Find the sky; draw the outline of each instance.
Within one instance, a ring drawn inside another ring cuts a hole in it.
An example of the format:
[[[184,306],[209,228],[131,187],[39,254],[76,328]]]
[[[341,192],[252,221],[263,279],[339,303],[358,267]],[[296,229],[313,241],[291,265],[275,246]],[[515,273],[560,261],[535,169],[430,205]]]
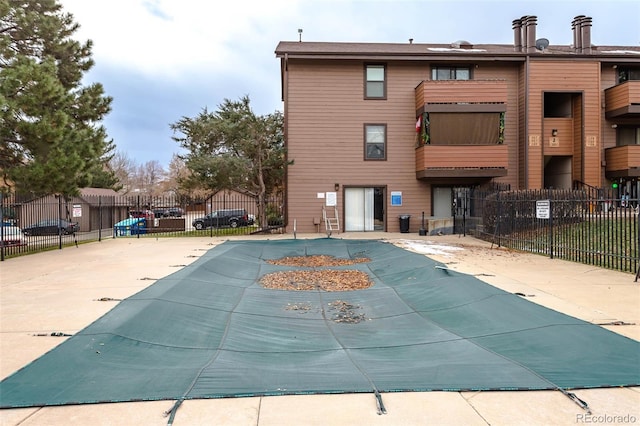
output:
[[[301,41],[406,43],[411,37],[417,43],[450,43],[460,39],[475,43],[513,44],[512,21],[526,15],[537,15],[537,38],[547,38],[551,45],[570,45],[574,39],[570,23],[577,14],[593,17],[592,45],[640,46],[640,0],[483,1],[440,0],[222,0],[58,0],[65,12],[71,13],[80,27],[73,37],[80,41],[92,40],[95,65],[85,76],[84,84],[101,83],[107,96],[113,97],[112,110],[102,122],[119,151],[138,164],[156,160],[166,169],[172,157],[181,150],[170,127],[184,117],[194,118],[205,109],[213,112],[227,99],[234,101],[248,95],[254,114],[264,115],[283,110],[280,91],[280,64],[274,53],[279,41],[298,41],[302,28]]]

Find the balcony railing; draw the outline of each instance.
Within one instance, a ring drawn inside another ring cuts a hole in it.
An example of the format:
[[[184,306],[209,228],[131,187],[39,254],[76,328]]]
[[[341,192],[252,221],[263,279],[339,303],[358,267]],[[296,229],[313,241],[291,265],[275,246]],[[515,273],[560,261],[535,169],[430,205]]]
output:
[[[504,80],[427,80],[420,83],[415,90],[416,110],[421,110],[426,104],[473,104],[477,105],[486,104],[506,104],[507,100],[507,82]]]
[[[493,144],[491,145],[422,145],[416,149],[416,174],[418,178],[457,177],[491,177],[506,176],[508,167],[508,146],[501,144]]]
[[[632,114],[640,114],[640,80],[630,80],[605,90],[605,113],[607,118],[622,117],[628,116]]]
[[[629,145],[610,148],[605,150],[606,172],[609,177],[640,177],[640,145]]]

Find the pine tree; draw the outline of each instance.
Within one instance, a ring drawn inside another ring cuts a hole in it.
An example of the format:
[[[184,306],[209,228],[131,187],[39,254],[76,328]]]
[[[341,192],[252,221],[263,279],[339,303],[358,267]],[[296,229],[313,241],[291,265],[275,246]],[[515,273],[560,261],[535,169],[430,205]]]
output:
[[[81,83],[82,76],[94,65],[91,55],[91,39],[82,44],[71,37],[79,27],[71,14],[64,12],[56,0],[0,0],[0,169],[3,179],[0,185],[35,195],[53,194],[76,195],[80,187],[90,185],[94,182],[110,183],[113,177],[104,167],[114,148],[113,142],[107,139],[106,130],[99,123],[110,110],[111,98],[106,96],[101,84],[95,83],[85,87]]]
[[[216,191],[223,189],[239,190],[256,197],[258,212],[258,219],[262,228],[267,228],[267,196],[275,194],[283,188],[284,175],[287,164],[285,153],[283,130],[283,115],[279,112],[258,117],[252,110],[249,97],[245,96],[237,101],[224,100],[215,113],[210,113],[205,109],[195,118],[185,117],[171,125],[172,130],[185,136],[173,138],[187,153],[182,157],[190,173],[184,185],[188,188],[201,188]]]

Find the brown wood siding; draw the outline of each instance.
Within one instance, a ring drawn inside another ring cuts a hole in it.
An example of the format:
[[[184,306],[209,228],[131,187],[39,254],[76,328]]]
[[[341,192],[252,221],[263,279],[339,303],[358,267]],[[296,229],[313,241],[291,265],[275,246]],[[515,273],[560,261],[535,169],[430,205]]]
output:
[[[416,90],[416,109],[422,108],[425,103],[507,103],[507,82],[503,80],[481,80],[481,73],[476,72],[474,75],[474,80],[447,80],[435,81],[431,80],[422,82]]]
[[[575,181],[583,181],[582,177],[583,171],[582,173],[584,137],[582,131],[583,114],[582,103],[582,96],[576,96],[573,100],[572,108],[573,120],[574,146],[573,147],[572,176]]]
[[[454,146],[448,145],[426,145],[422,146],[416,150],[416,171],[432,168],[462,168],[489,167],[508,168],[508,147],[505,145],[493,144],[495,145],[458,145]]]
[[[295,162],[289,167],[288,188],[289,226],[296,220],[298,232],[316,232],[313,217],[320,217],[324,200],[316,197],[319,192],[334,192],[334,184],[339,183],[338,204],[341,226],[344,226],[344,203],[342,191],[343,186],[383,186],[387,188],[386,207],[387,229],[392,232],[400,231],[396,215],[405,213],[417,216],[422,211],[430,211],[428,186],[415,179],[415,147],[417,135],[415,129],[414,89],[418,81],[422,81],[429,70],[423,66],[390,64],[387,68],[387,100],[363,100],[363,63],[359,61],[346,61],[335,64],[318,61],[289,61],[289,80],[288,133],[289,159]],[[364,123],[387,123],[387,161],[364,161],[363,156],[363,127]],[[403,191],[403,207],[390,207],[390,191]]]
[[[621,146],[605,150],[606,162],[606,167],[607,171],[618,171],[627,170],[633,168],[640,168],[640,146],[636,145],[632,145],[628,146]]]
[[[600,80],[600,67],[597,61],[583,62],[559,60],[555,61],[542,58],[530,61],[528,94],[529,104],[529,114],[527,128],[529,136],[540,137],[540,146],[529,146],[529,156],[527,164],[529,174],[527,187],[532,189],[543,188],[543,181],[542,142],[544,138],[542,125],[543,121],[543,92],[552,91],[581,94],[583,116],[580,120],[584,129],[583,145],[584,149],[582,171],[582,175],[574,174],[573,178],[594,186],[601,186],[600,159],[600,107],[601,103]],[[574,164],[579,160],[574,146]],[[577,136],[574,131],[574,141]]]
[[[545,118],[543,123],[544,131],[544,138],[543,136],[544,146],[543,150],[545,156],[553,155],[568,156],[574,155],[574,118]],[[557,130],[558,134],[555,138],[555,146],[554,143],[552,133],[553,129]]]
[[[616,138],[616,129],[611,126],[615,123],[607,120],[605,116],[606,112],[606,89],[617,85],[617,69],[612,67],[610,64],[602,64],[600,78],[601,90],[605,90],[605,107],[601,111],[600,118],[602,125],[601,133],[602,139],[601,160],[604,161],[605,166],[601,168],[601,180],[605,186],[606,178],[606,171],[608,170],[605,153],[608,148],[615,147],[617,143]]]
[[[508,146],[508,163],[507,168],[508,172],[507,176],[495,179],[496,182],[508,184],[514,189],[518,188],[519,152],[519,128],[518,121],[520,116],[518,104],[520,83],[519,84],[520,65],[488,64],[480,64],[474,70],[474,78],[487,81],[487,80],[494,79],[502,83],[498,86],[506,85],[506,101],[507,109],[505,113],[505,140],[504,145]],[[500,98],[504,97],[505,93],[501,93]]]
[[[517,77],[518,84],[516,97],[517,101],[517,137],[518,155],[517,159],[518,169],[518,176],[517,189],[523,189],[527,188],[528,176],[526,166],[528,163],[528,146],[526,122],[527,122],[526,93],[526,65],[520,68]]]
[[[605,91],[605,111],[610,111],[625,107],[634,104],[640,104],[640,81],[626,81],[626,82],[610,88]]]
[[[605,117],[606,107],[601,112],[601,122],[603,123],[602,132],[602,148],[605,149],[616,146],[616,129],[611,127],[614,122],[607,122]],[[617,81],[617,70],[610,66],[610,64],[606,64],[601,66],[601,86],[602,90],[605,90],[605,99],[606,97],[606,89],[615,86]],[[605,104],[606,106],[606,99]]]
[[[325,199],[318,198],[318,193],[333,192],[335,183],[339,184],[338,205],[341,227],[344,226],[343,186],[386,187],[386,202],[385,209],[387,232],[399,232],[398,214],[410,214],[416,219],[424,211],[428,217],[431,211],[430,183],[415,178],[415,147],[418,135],[415,130],[415,87],[429,75],[429,64],[408,62],[387,64],[387,100],[365,100],[363,90],[363,61],[289,60],[287,88],[287,139],[289,160],[295,162],[288,169],[288,232],[296,220],[297,232],[314,232],[318,230],[312,219],[320,217]],[[363,156],[363,127],[364,123],[387,123],[387,161],[364,161]],[[505,133],[507,147],[517,134],[515,99],[517,85],[513,82],[512,95],[514,99],[514,108],[507,111],[509,117]],[[515,71],[507,66],[498,66],[484,71],[498,80],[513,76]],[[403,205],[398,207],[390,205],[390,191],[403,191]],[[513,175],[502,179],[516,182],[517,163],[513,165]],[[420,226],[419,220],[411,220],[411,231],[416,232]],[[320,226],[320,231],[324,233],[324,226]]]

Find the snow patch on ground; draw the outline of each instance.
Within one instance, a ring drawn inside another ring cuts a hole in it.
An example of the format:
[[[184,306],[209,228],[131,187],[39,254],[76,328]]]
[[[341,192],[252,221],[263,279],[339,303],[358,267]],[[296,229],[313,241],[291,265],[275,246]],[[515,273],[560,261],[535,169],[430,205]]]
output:
[[[427,255],[435,255],[452,256],[454,251],[459,251],[464,250],[463,248],[433,243],[429,241],[407,240],[401,240],[397,243],[403,248],[408,249],[415,252]]]

